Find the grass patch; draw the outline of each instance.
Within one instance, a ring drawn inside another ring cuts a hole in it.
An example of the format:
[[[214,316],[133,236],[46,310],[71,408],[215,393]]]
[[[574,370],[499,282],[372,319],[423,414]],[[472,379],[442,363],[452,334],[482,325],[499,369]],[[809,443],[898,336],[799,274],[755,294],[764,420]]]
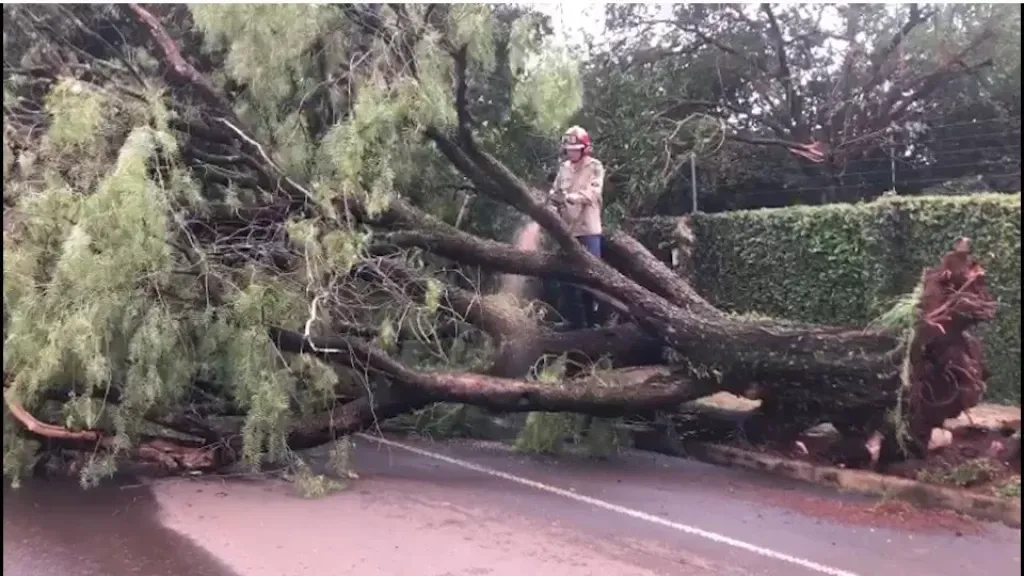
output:
[[[1013,498],[1019,499],[1021,496],[1021,476],[1016,476],[994,486],[993,490],[997,496],[1008,499]]]
[[[622,418],[589,418],[583,414],[533,412],[528,415],[525,425],[516,438],[513,447],[517,452],[537,454],[561,454],[567,445],[580,448],[589,457],[600,459],[611,457],[632,446],[629,432],[621,428]]]
[[[513,444],[514,449],[519,452],[538,454],[557,454],[562,452],[564,440],[568,437],[576,435],[578,426],[575,415],[562,413],[530,412],[527,417],[524,427],[517,436]]]
[[[970,460],[955,466],[922,470],[918,472],[917,479],[921,481],[936,484],[965,488],[991,481],[995,477],[996,470],[994,466],[986,460],[978,458]]]
[[[292,453],[292,458],[283,475],[284,480],[291,482],[297,495],[303,498],[312,499],[324,497],[348,489],[349,481],[359,478],[351,467],[353,446],[350,437],[342,437],[334,442],[329,451],[325,473],[315,471],[303,457],[296,453]]]
[[[285,479],[291,481],[297,494],[303,498],[312,499],[324,497],[346,489],[348,487],[348,483],[340,479],[323,474],[314,472],[304,461],[298,460],[291,471],[285,475]]]
[[[467,405],[454,403],[438,403],[421,409],[389,419],[384,427],[389,430],[398,431],[421,437],[432,439],[440,439],[466,437],[473,437],[475,428],[483,418],[478,408]]]

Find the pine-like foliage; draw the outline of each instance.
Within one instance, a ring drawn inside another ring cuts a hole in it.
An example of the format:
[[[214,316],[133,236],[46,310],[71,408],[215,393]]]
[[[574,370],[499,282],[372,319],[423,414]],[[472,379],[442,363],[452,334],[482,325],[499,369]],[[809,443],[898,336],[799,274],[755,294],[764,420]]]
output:
[[[244,462],[288,457],[285,438],[295,423],[344,399],[364,395],[372,383],[359,371],[329,366],[311,355],[282,355],[269,340],[266,326],[275,325],[315,334],[331,333],[342,323],[376,327],[375,344],[395,352],[398,331],[413,329],[416,339],[403,353],[415,363],[452,366],[473,361],[473,353],[455,351],[436,335],[441,281],[427,281],[425,298],[411,300],[400,286],[360,281],[353,270],[366,256],[372,233],[335,209],[339,200],[358,197],[373,214],[400,193],[447,220],[459,207],[441,193],[461,181],[421,137],[424,126],[454,126],[448,46],[466,44],[480,89],[499,66],[509,77],[510,57],[496,61],[495,41],[512,46],[512,63],[532,62],[524,81],[509,87],[517,118],[536,118],[535,126],[548,140],[579,104],[575,68],[537,58],[542,43],[530,14],[495,38],[494,9],[480,5],[449,6],[425,21],[424,4],[368,11],[360,5],[196,5],[170,10],[165,18],[188,56],[201,62],[215,87],[233,95],[233,112],[274,148],[274,161],[287,173],[308,184],[314,209],[279,226],[211,236],[195,223],[212,215],[262,205],[279,191],[215,168],[196,169],[197,150],[185,149],[171,124],[200,119],[202,111],[184,105],[162,80],[153,49],[128,36],[81,66],[98,72],[76,78],[55,73],[41,93],[23,70],[67,61],[68,52],[35,26],[8,37],[8,22],[52,22],[78,43],[70,13],[86,28],[101,23],[138,31],[126,9],[5,7],[5,85],[3,310],[5,391],[38,418],[73,430],[98,429],[113,435],[112,449],[86,463],[82,477],[87,484],[112,471],[114,458],[125,456],[147,435],[168,433],[167,416],[193,410],[212,395],[231,404],[214,417],[240,418]],[[39,446],[22,438],[5,410],[4,472],[14,478],[26,472]],[[409,264],[427,275],[438,274],[423,257],[410,256]],[[25,127],[19,106],[32,112],[40,125]]]

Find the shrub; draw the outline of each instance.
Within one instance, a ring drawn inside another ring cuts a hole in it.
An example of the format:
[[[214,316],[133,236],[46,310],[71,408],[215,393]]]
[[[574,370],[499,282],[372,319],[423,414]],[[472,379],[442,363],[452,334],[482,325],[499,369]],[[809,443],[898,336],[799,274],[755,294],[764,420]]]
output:
[[[1001,306],[996,321],[982,326],[978,333],[984,342],[991,372],[988,400],[1020,403],[1020,343],[1021,300],[1020,194],[988,194],[956,197],[894,197],[863,204],[756,210],[694,215],[691,222],[697,239],[694,255],[693,279],[699,291],[717,306],[729,312],[762,314],[819,323],[864,325],[887,310],[915,286],[924,267],[933,266],[958,236],[972,238],[974,249],[988,271],[989,286]],[[676,220],[655,218],[634,223],[638,239],[668,262]]]

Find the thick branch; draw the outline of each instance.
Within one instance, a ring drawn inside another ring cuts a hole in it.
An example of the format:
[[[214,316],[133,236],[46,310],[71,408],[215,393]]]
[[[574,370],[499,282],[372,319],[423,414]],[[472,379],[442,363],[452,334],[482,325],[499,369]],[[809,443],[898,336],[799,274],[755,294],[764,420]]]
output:
[[[774,45],[779,66],[777,77],[782,84],[786,93],[786,99],[789,106],[789,115],[791,124],[798,138],[803,137],[804,127],[801,96],[794,88],[792,75],[787,56],[784,38],[775,15],[769,3],[762,3],[759,8],[765,13],[768,20],[772,41]]]
[[[419,248],[441,257],[469,265],[477,265],[491,271],[528,276],[547,277],[558,279],[582,281],[582,275],[562,256],[548,252],[527,252],[507,244],[474,236],[464,232],[446,232],[438,230],[412,230],[382,234],[380,246],[377,250],[384,249],[389,245],[401,248]]]
[[[472,132],[473,126],[471,113],[469,108],[468,87],[468,44],[464,44],[451,54],[454,62],[456,82],[455,91],[455,104],[457,115],[457,131],[460,146],[466,149],[474,146]]]
[[[363,397],[301,422],[288,436],[288,446],[298,450],[326,443],[337,437],[372,427],[377,422],[441,401],[466,403],[504,412],[542,411],[559,412],[568,411],[609,417],[653,410],[670,409],[684,402],[705,396],[715,391],[709,382],[693,383],[686,380],[682,370],[665,367],[653,367],[611,371],[557,384],[502,379],[467,373],[430,373],[425,388],[413,391],[392,386],[377,391],[373,396]]]
[[[66,440],[75,442],[99,444],[103,439],[103,435],[99,432],[90,430],[73,431],[64,427],[41,422],[25,409],[19,402],[14,399],[12,390],[5,388],[4,393],[5,405],[13,417],[20,422],[29,433],[39,437],[54,440]]]
[[[718,380],[695,381],[689,375],[689,368],[633,368],[603,372],[557,384],[453,371],[413,371],[365,343],[341,338],[309,339],[298,333],[278,328],[270,328],[271,338],[282,351],[314,354],[329,361],[375,370],[390,382],[389,386],[302,424],[293,439],[301,444],[322,440],[329,432],[338,434],[368,427],[375,418],[383,418],[382,414],[394,415],[433,402],[445,401],[466,403],[503,411],[569,411],[605,415],[619,415],[632,412],[671,407],[688,400],[708,395],[719,388]]]
[[[462,132],[460,139],[469,143],[458,146],[436,128],[428,127],[424,133],[437,147],[440,152],[461,172],[474,183],[481,192],[507,204],[529,216],[548,232],[560,247],[568,253],[577,257],[587,254],[569,232],[565,224],[555,211],[535,199],[522,181],[487,153],[479,149],[471,133]]]
[[[508,412],[522,411],[577,412],[603,416],[615,416],[648,410],[672,408],[683,402],[706,396],[717,391],[718,385],[712,380],[694,382],[685,368],[647,367],[600,372],[560,383],[550,383],[504,379],[468,373],[433,373],[429,376],[431,393],[437,400],[460,402]]]
[[[722,314],[695,291],[691,285],[670,269],[634,238],[620,231],[616,230],[607,235],[604,240],[602,250],[604,259],[625,275],[635,280],[644,287],[661,296],[677,306],[696,312],[717,315]]]
[[[301,333],[278,327],[270,327],[267,331],[272,342],[283,352],[314,355],[328,361],[340,363],[361,370],[372,370],[388,376],[408,380],[413,376],[414,372],[378,349],[357,339],[340,337],[328,338],[307,338]]]
[[[201,443],[161,437],[147,436],[131,449],[131,455],[139,461],[160,465],[165,471],[198,470],[214,469],[222,463],[223,454],[218,447],[206,446]],[[96,430],[83,430],[75,431],[64,427],[42,422],[25,409],[14,397],[13,389],[4,389],[4,404],[14,419],[18,421],[29,435],[52,444],[62,445],[72,449],[91,452],[96,450],[113,451],[117,449],[114,438]]]
[[[242,124],[232,112],[229,106],[224,106],[224,101],[213,87],[199,71],[185,60],[176,42],[167,32],[156,16],[138,4],[129,4],[130,9],[141,23],[146,27],[154,41],[163,53],[164,61],[167,65],[167,74],[177,84],[191,85],[202,100],[212,108],[230,116],[234,124],[238,125]]]
[[[586,367],[605,360],[615,367],[624,367],[663,364],[662,342],[659,338],[653,337],[635,324],[624,324],[615,327],[560,332],[544,330],[507,337],[502,341],[496,357],[487,371],[487,375],[508,378],[521,378],[526,376],[541,357],[566,355],[570,361]]]
[[[373,427],[377,423],[427,406],[433,402],[428,396],[408,391],[396,392],[391,386],[377,388],[373,394],[362,397],[301,420],[290,432],[287,439],[288,446],[295,451],[314,447],[330,442],[334,439]],[[236,450],[241,450],[241,438],[234,441]]]

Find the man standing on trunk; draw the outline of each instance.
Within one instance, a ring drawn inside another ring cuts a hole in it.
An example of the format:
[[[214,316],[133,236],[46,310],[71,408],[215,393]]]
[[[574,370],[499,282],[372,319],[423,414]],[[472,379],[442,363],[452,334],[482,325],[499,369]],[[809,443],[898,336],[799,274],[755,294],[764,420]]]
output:
[[[602,224],[601,217],[604,170],[601,162],[592,156],[591,138],[585,129],[574,125],[564,133],[561,142],[561,153],[567,158],[560,165],[549,195],[549,201],[555,206],[572,234],[593,255],[601,258]],[[589,292],[568,284],[563,284],[563,298],[564,314],[575,327],[588,327],[599,324],[594,299]]]

